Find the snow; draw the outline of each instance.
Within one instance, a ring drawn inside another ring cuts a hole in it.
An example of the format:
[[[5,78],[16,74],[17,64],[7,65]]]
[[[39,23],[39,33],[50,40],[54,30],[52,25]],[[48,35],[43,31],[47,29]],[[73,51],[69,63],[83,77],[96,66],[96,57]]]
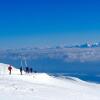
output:
[[[57,78],[53,76],[49,76],[48,74],[44,73],[29,74],[25,74],[25,73],[21,76],[18,69],[15,69],[13,66],[13,71],[12,75],[9,75],[7,70],[9,65],[5,64],[0,64],[0,99],[3,100],[100,100],[100,85],[98,84],[93,83],[89,83],[73,77],[68,77],[67,79],[59,77],[60,78]]]
[[[8,74],[9,73],[8,68],[10,65],[5,64],[1,63],[0,64],[0,74]],[[12,74],[18,74],[19,70],[15,68],[12,66],[13,70],[12,68]]]

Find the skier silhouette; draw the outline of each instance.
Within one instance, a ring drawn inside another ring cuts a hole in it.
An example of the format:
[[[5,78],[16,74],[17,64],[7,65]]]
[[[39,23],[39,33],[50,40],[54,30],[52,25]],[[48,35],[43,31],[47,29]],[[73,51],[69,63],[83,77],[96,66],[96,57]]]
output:
[[[26,67],[26,73],[29,73],[29,67]]]
[[[20,73],[22,76],[22,70],[23,70],[21,66],[20,68]]]
[[[10,64],[8,68],[9,72],[9,75],[11,75],[12,68]]]
[[[30,73],[34,72],[33,71],[32,67],[31,69],[30,67]]]

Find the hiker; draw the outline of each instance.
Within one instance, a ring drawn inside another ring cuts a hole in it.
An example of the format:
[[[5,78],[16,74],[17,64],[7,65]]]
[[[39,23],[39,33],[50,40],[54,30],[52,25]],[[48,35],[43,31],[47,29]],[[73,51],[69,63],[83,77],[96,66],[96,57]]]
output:
[[[30,67],[30,73],[34,72],[33,71],[32,67],[31,69]]]
[[[29,73],[29,69],[30,68],[26,67],[26,73]]]
[[[20,68],[20,73],[22,76],[22,70],[23,70],[21,66]]]
[[[11,74],[12,69],[11,65],[8,67],[9,73],[10,76]]]

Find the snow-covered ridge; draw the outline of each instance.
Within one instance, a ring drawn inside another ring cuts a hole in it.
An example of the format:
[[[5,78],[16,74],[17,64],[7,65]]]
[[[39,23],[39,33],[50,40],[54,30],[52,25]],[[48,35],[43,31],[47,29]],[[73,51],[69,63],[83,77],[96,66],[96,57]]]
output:
[[[85,82],[81,80],[76,78],[68,77],[68,79],[62,78],[61,77],[57,78],[53,76],[49,76],[48,74],[44,73],[29,74],[19,75],[19,70],[13,67],[13,71],[12,75],[9,75],[7,71],[8,65],[4,64],[0,64],[0,72],[2,72],[4,73],[0,75],[0,99],[3,100],[99,100],[100,98],[100,85],[98,84],[91,83]]]
[[[96,43],[92,43],[94,44],[87,43],[79,45],[76,45],[72,47],[83,48],[93,48],[100,47],[100,42]]]
[[[7,64],[0,63],[0,74],[9,74],[8,67],[11,65]],[[12,74],[18,74],[19,72],[20,71],[12,66]]]

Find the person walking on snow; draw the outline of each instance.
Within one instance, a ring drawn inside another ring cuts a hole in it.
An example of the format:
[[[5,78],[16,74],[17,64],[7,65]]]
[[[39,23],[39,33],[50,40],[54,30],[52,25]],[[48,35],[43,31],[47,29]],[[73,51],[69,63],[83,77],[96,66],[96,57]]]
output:
[[[22,70],[23,70],[21,66],[20,68],[20,73],[22,76]]]
[[[30,67],[30,73],[34,72],[33,71],[32,67],[31,69]]]
[[[26,73],[29,73],[29,67],[26,67]]]
[[[9,73],[10,76],[11,74],[12,69],[11,65],[8,67]]]

